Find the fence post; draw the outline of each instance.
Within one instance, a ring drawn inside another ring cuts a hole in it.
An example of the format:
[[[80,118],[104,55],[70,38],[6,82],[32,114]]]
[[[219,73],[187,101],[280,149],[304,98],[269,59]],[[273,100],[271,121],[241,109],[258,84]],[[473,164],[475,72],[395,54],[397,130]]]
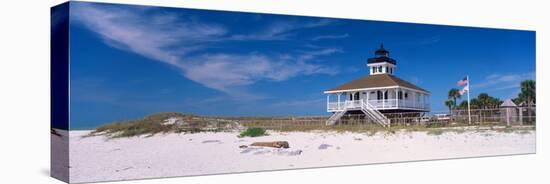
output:
[[[483,119],[482,110],[481,109],[477,111],[479,111],[479,125],[482,125]]]
[[[510,126],[510,108],[506,107],[506,118],[507,126]]]
[[[518,108],[519,112],[519,119],[520,125],[523,125],[523,107],[520,107]]]

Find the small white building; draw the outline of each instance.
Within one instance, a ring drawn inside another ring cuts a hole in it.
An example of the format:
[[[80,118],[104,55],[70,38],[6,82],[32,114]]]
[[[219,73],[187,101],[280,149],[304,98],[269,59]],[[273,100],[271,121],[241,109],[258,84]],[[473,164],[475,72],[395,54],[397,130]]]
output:
[[[430,92],[413,84],[395,76],[397,61],[389,57],[389,52],[381,45],[379,49],[375,51],[375,57],[368,59],[367,66],[370,72],[370,75],[346,83],[323,92],[327,95],[327,112],[335,113],[327,121],[327,125],[336,124],[341,117],[348,113],[359,114],[363,114],[368,118],[384,126],[389,126],[390,123],[385,114],[391,113],[408,112],[430,112],[430,107],[429,102]]]

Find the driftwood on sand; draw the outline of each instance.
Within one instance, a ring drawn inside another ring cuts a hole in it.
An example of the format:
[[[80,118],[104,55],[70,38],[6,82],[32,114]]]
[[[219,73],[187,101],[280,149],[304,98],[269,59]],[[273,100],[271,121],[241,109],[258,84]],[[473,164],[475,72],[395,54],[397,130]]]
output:
[[[283,148],[289,148],[289,143],[286,141],[275,141],[271,142],[255,142],[250,145],[251,146],[257,146],[266,147]]]

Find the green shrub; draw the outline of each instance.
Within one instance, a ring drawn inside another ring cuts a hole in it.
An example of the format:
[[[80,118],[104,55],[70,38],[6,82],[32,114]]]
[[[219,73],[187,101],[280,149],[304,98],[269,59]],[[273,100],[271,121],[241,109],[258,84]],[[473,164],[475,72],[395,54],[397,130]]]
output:
[[[240,133],[239,137],[256,137],[268,135],[266,132],[266,130],[262,128],[249,128],[244,131]]]

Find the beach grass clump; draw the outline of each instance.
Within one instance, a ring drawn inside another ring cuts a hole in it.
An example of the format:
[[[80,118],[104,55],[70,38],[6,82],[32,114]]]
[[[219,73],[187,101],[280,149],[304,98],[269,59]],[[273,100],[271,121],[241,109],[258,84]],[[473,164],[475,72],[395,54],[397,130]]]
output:
[[[102,134],[112,138],[126,137],[130,137],[144,135],[154,135],[158,133],[164,133],[169,132],[173,130],[175,125],[171,124],[164,124],[164,120],[171,118],[182,118],[186,116],[186,115],[180,113],[170,112],[164,112],[162,113],[158,113],[147,116],[141,119],[133,120],[121,121],[115,122],[98,127],[97,129],[88,135],[91,136]]]
[[[268,135],[266,131],[266,129],[260,128],[247,128],[246,130],[240,133],[239,137],[255,137],[264,136]]]

